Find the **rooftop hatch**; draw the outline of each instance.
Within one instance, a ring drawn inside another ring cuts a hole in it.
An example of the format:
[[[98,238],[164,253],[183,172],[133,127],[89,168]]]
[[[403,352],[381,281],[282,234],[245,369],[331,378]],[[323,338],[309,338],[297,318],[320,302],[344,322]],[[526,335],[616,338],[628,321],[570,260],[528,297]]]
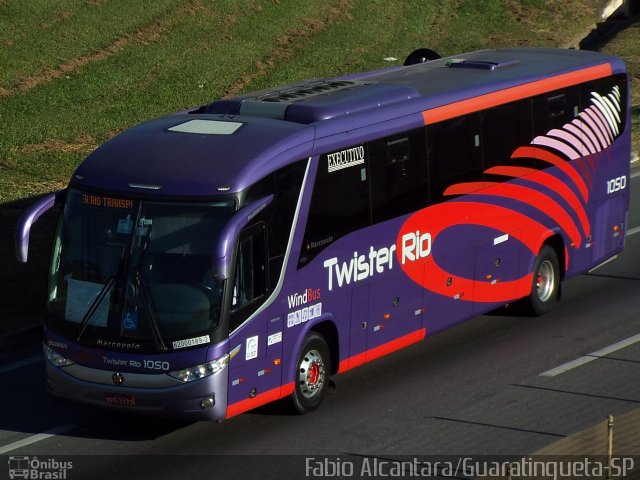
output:
[[[187,133],[210,135],[230,135],[236,132],[243,124],[239,122],[213,120],[199,119],[193,119],[168,128],[168,131]]]

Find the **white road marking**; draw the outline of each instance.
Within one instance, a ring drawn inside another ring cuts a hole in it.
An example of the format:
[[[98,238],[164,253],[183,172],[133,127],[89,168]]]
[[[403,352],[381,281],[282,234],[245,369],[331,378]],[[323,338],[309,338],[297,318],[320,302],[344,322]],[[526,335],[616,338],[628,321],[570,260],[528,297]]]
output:
[[[0,374],[6,373],[23,367],[37,363],[42,361],[43,359],[42,355],[40,355],[31,357],[18,361],[12,363],[4,366],[0,366]]]
[[[553,377],[593,361],[609,354],[627,347],[640,341],[640,333],[633,336],[579,358],[544,372],[540,374],[540,376]]]
[[[638,170],[634,172],[630,175],[632,179],[636,177],[640,176],[640,170]]]
[[[626,234],[626,236],[630,236],[635,234],[640,233],[640,227],[635,227],[633,228],[628,230]]]
[[[53,428],[42,433],[30,436],[24,439],[0,447],[0,454],[5,454],[14,450],[33,444],[51,437],[74,429],[76,426],[72,424],[68,424]]]

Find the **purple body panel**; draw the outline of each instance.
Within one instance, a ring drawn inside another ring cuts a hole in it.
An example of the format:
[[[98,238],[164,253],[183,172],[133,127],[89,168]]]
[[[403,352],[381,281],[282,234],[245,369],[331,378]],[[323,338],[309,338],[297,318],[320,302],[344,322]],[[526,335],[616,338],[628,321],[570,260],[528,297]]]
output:
[[[298,159],[308,157],[312,151],[313,129],[306,126],[267,119],[234,117],[226,120],[246,123],[231,135],[210,135],[167,131],[167,129],[194,119],[210,120],[212,116],[200,115],[173,115],[148,122],[119,134],[89,155],[77,169],[72,178],[71,185],[80,188],[100,188],[108,191],[139,195],[143,194],[161,197],[177,197],[198,198],[219,196],[223,192],[238,192],[275,169],[291,162],[291,155]],[[130,184],[152,185],[155,189],[143,190],[130,186]]]

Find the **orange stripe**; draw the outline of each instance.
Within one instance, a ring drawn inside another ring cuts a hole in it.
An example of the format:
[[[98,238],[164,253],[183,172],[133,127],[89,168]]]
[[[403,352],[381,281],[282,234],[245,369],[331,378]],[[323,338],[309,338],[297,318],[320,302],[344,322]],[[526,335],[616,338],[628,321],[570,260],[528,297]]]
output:
[[[426,335],[426,328],[421,328],[421,329],[408,334],[379,346],[351,357],[340,362],[338,374],[352,369],[365,363],[369,362],[420,341],[424,339]]]
[[[488,168],[484,173],[513,177],[517,178],[526,176],[538,172],[535,169],[527,167],[511,166],[505,165],[503,166],[501,165]]]
[[[612,75],[612,66],[607,63],[573,72],[567,73],[494,92],[427,110],[422,112],[425,125],[432,124],[452,118],[532,96],[588,81]]]
[[[275,388],[262,393],[253,398],[249,398],[235,403],[227,407],[226,419],[271,402],[292,394],[294,390],[294,383],[292,382]]]
[[[558,166],[568,162],[557,155],[550,152],[539,147],[529,146],[520,146],[512,153],[511,158],[534,158],[542,160],[553,165]]]
[[[444,191],[443,196],[447,196],[469,194],[473,193],[478,191],[498,184],[497,182],[466,182],[464,183],[455,184],[449,187]]]

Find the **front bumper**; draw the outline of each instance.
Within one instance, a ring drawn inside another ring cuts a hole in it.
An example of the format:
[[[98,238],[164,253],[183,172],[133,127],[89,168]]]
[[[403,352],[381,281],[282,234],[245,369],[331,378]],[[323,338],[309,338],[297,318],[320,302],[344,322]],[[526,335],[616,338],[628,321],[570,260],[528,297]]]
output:
[[[211,375],[185,384],[164,374],[154,375],[122,373],[124,380],[122,385],[109,384],[103,379],[110,378],[115,372],[88,368],[76,364],[59,368],[46,359],[46,383],[48,391],[54,396],[107,409],[125,411],[130,413],[191,420],[201,420],[220,421],[226,417],[227,404],[228,368]],[[213,405],[203,409],[202,402],[206,399],[213,399]],[[129,375],[136,379],[130,383],[136,386],[126,386]],[[113,399],[128,399],[115,405]]]

